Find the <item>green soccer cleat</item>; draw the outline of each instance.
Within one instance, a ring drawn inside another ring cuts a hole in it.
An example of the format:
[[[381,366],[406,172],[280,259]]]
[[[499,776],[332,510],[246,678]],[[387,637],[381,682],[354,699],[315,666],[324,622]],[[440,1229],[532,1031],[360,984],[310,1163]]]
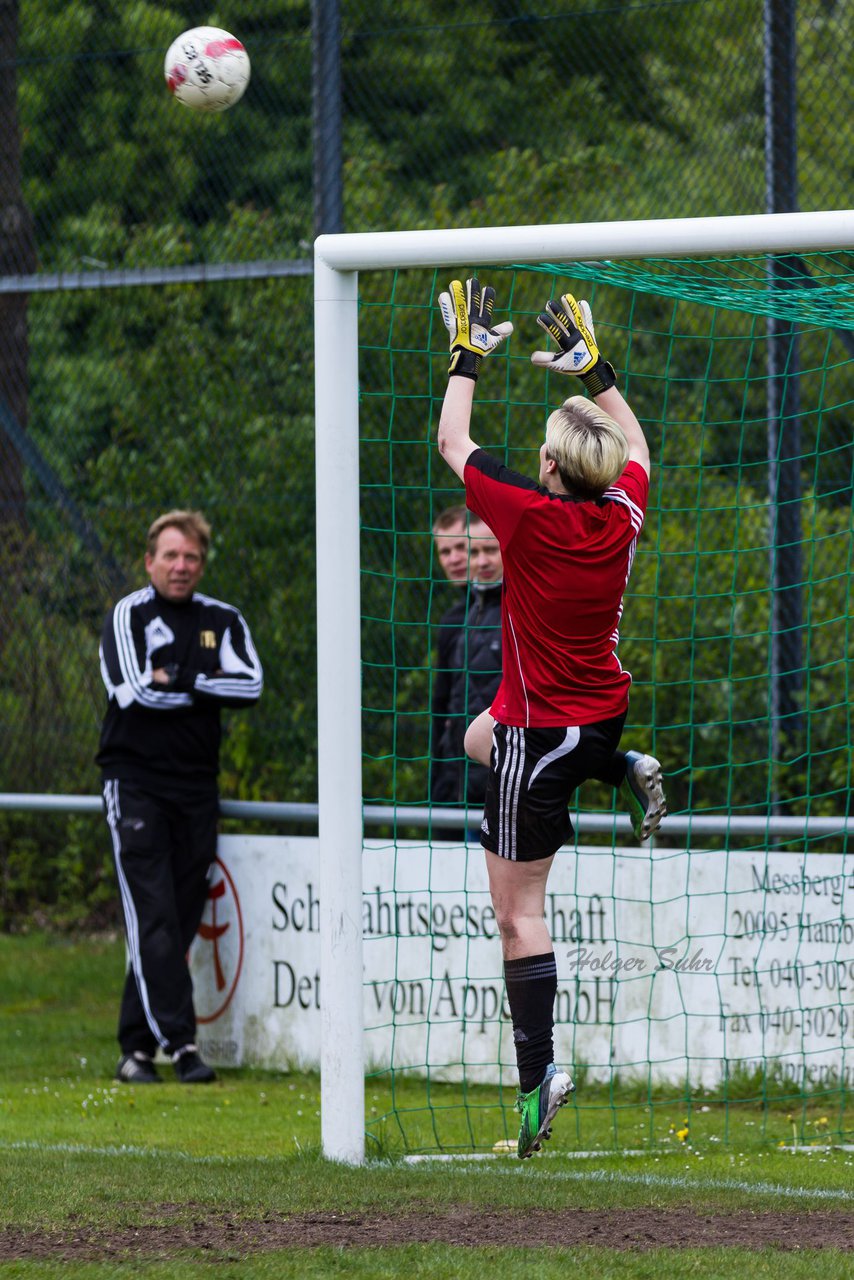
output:
[[[522,1118],[518,1142],[518,1159],[530,1158],[534,1152],[540,1150],[541,1142],[551,1137],[551,1124],[559,1108],[565,1104],[575,1087],[569,1075],[563,1071],[558,1071],[553,1063],[548,1068],[542,1083],[529,1093],[519,1093],[516,1106]]]
[[[639,842],[646,841],[657,829],[667,813],[666,802],[663,788],[661,765],[654,757],[630,750],[626,755],[626,777],[620,788],[620,793],[625,800],[634,834]]]

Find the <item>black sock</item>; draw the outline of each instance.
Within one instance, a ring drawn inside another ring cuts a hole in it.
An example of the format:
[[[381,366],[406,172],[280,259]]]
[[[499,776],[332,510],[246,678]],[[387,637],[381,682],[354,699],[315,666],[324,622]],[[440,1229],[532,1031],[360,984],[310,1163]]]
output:
[[[513,1024],[520,1090],[524,1093],[530,1092],[542,1082],[547,1068],[553,1060],[553,1029],[554,1003],[557,987],[556,962],[553,952],[504,961],[504,974],[508,1000]]]

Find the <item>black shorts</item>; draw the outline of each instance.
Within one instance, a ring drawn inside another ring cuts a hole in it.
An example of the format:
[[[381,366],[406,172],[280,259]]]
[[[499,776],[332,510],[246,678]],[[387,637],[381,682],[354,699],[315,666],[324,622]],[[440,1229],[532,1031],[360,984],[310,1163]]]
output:
[[[624,715],[588,725],[553,728],[524,728],[495,724],[480,843],[488,850],[512,861],[532,861],[550,857],[573,836],[567,805],[576,787],[602,770],[618,747],[625,719]]]

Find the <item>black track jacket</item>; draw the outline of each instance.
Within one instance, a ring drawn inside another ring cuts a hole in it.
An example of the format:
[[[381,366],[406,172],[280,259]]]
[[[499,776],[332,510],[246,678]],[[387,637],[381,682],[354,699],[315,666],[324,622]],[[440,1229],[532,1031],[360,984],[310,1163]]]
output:
[[[466,611],[455,627],[446,624],[440,636],[440,661],[444,669],[437,672],[437,685],[441,677],[442,706],[434,695],[433,722],[437,729],[435,755],[440,765],[434,767],[434,780],[442,785],[442,793],[436,785],[432,794],[433,801],[466,801],[475,804],[483,803],[488,769],[466,759],[464,745],[465,731],[472,720],[491,705],[500,683],[502,671],[501,610],[502,586],[498,585],[470,585],[466,601]],[[455,776],[452,788],[449,779],[451,769]]]
[[[238,609],[198,592],[181,604],[166,600],[150,585],[123,598],[113,608],[105,621],[100,648],[101,672],[109,698],[96,759],[106,779],[133,781],[172,791],[216,786],[221,734],[220,707],[246,707],[257,702],[263,687],[263,672],[248,628]],[[175,684],[169,689],[152,683],[153,669],[177,665]]]

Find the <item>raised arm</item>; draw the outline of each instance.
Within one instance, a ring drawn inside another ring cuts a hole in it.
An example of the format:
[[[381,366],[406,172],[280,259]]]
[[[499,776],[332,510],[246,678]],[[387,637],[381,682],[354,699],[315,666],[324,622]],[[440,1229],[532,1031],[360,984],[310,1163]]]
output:
[[[532,363],[540,367],[579,377],[597,404],[617,422],[628,440],[629,459],[641,465],[649,476],[650,469],[649,449],[638,419],[616,386],[616,378],[613,366],[602,358],[596,343],[590,307],[584,299],[579,302],[570,294],[563,294],[559,303],[548,301],[537,322],[558,344],[559,352],[536,351],[531,354]]]
[[[475,382],[471,379],[450,377],[446,390],[438,430],[438,446],[440,454],[457,475],[462,479],[466,462],[471,453],[478,447],[469,434],[469,430],[474,396]]]
[[[491,354],[514,329],[509,321],[492,326],[495,292],[490,286],[482,286],[477,278],[469,278],[464,288],[459,280],[452,281],[448,291],[440,294],[439,303],[444,323],[449,333],[451,355],[448,373],[449,378],[438,429],[438,447],[441,455],[462,480],[467,459],[478,446],[471,438],[469,431],[475,386],[483,356]]]
[[[650,452],[642,428],[636,416],[616,385],[601,392],[595,396],[596,403],[617,422],[626,436],[629,448],[629,460],[637,462],[650,475]]]

